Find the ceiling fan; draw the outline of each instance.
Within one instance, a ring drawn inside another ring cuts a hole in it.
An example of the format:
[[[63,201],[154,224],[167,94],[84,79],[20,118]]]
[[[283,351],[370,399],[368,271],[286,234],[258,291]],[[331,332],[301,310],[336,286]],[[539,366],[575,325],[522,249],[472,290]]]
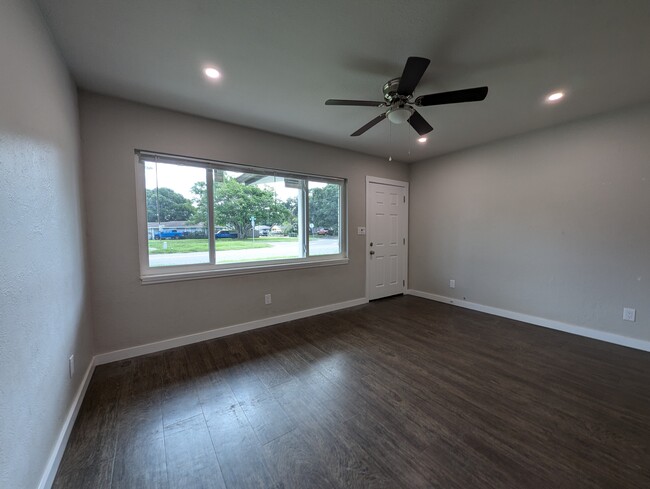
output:
[[[408,57],[402,76],[390,80],[383,86],[384,101],[345,100],[335,99],[326,100],[325,105],[379,107],[388,109],[350,135],[359,136],[386,118],[391,122],[397,124],[408,122],[419,135],[423,136],[434,129],[417,111],[414,106],[420,107],[467,102],[482,101],[487,97],[488,87],[481,87],[423,95],[413,99],[413,93],[430,62],[429,59],[418,57]]]

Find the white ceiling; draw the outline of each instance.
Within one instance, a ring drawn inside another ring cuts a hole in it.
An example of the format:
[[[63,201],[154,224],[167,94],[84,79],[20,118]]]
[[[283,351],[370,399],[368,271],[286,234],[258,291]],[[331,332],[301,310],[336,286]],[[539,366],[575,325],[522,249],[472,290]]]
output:
[[[305,0],[37,0],[79,87],[89,90],[348,149],[402,161],[415,161],[523,132],[650,100],[650,0]],[[431,64],[414,95],[488,85],[490,90],[485,102],[420,108],[420,113],[435,127],[425,146],[416,143],[416,133],[406,124],[397,126],[384,121],[356,139],[348,136],[382,111],[374,107],[324,107],[327,98],[382,100],[381,86],[389,79],[400,75],[408,55],[431,58]],[[569,93],[564,102],[551,106],[542,103],[545,95],[561,88]],[[201,72],[203,65],[215,65],[224,75],[218,83],[208,82]]]

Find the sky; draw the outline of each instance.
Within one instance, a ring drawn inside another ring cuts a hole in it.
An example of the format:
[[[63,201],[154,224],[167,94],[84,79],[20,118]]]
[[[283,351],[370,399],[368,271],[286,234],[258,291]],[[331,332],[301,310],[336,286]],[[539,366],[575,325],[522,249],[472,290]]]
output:
[[[189,166],[179,166],[167,164],[157,164],[157,176],[156,173],[156,163],[152,162],[145,162],[145,176],[147,189],[154,189],[157,187],[161,187],[169,188],[189,199],[195,197],[191,191],[192,186],[197,182],[201,181],[205,182],[206,176],[206,172],[204,168],[193,167]]]
[[[156,171],[156,162],[145,161],[145,171],[146,189],[152,189],[165,187],[171,189],[189,199],[195,198],[191,191],[192,186],[197,182],[206,180],[206,172],[204,168],[177,165],[161,163],[157,163],[157,173]],[[286,188],[283,181],[280,177],[278,181],[265,184],[265,187],[273,189],[278,200],[285,201],[291,197],[296,197],[297,193],[297,189]],[[236,178],[241,175],[241,173],[226,171],[225,175]],[[325,186],[327,184],[321,183],[311,182],[309,188]]]

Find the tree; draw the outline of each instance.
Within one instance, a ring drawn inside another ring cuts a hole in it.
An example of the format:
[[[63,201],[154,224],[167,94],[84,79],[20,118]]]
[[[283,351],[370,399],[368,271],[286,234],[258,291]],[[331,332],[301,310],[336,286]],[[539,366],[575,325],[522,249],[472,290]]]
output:
[[[298,234],[298,206],[299,206],[297,197],[290,197],[281,204],[290,212],[288,220],[284,223],[283,228],[284,233],[290,236],[294,236]]]
[[[156,189],[146,189],[147,222],[187,221],[192,219],[195,210],[190,199],[185,198],[184,196],[168,188],[163,187]]]
[[[194,224],[202,223],[207,225],[208,218],[207,213],[207,185],[205,181],[198,181],[191,188],[191,193],[196,196],[193,200],[195,207],[195,211],[191,222]]]
[[[339,202],[340,194],[340,186],[333,184],[329,184],[324,187],[310,189],[309,196],[310,218],[310,222],[314,224],[315,228],[324,228],[332,230],[333,234],[338,235],[339,229],[339,214],[340,206]]]
[[[276,201],[274,191],[253,185],[246,185],[226,176],[223,182],[214,182],[214,219],[215,225],[226,226],[236,231],[242,238],[252,229],[251,222],[251,217],[256,217],[256,224],[261,224],[265,222],[269,225],[286,223],[291,217],[291,213],[283,203]],[[199,222],[207,222],[207,185],[203,182],[198,182],[192,187],[192,191],[196,196],[194,202],[196,206],[195,219]]]

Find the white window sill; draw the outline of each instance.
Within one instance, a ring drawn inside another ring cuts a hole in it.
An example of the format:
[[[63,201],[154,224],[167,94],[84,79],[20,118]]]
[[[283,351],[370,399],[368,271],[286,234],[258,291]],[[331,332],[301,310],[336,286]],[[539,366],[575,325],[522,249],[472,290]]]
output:
[[[250,265],[249,264],[230,268],[220,268],[204,269],[193,271],[172,271],[168,270],[160,273],[149,273],[141,275],[141,281],[143,285],[211,278],[229,276],[298,269],[342,265],[348,264],[349,258],[337,256],[335,258],[304,261],[289,263],[270,263]]]

